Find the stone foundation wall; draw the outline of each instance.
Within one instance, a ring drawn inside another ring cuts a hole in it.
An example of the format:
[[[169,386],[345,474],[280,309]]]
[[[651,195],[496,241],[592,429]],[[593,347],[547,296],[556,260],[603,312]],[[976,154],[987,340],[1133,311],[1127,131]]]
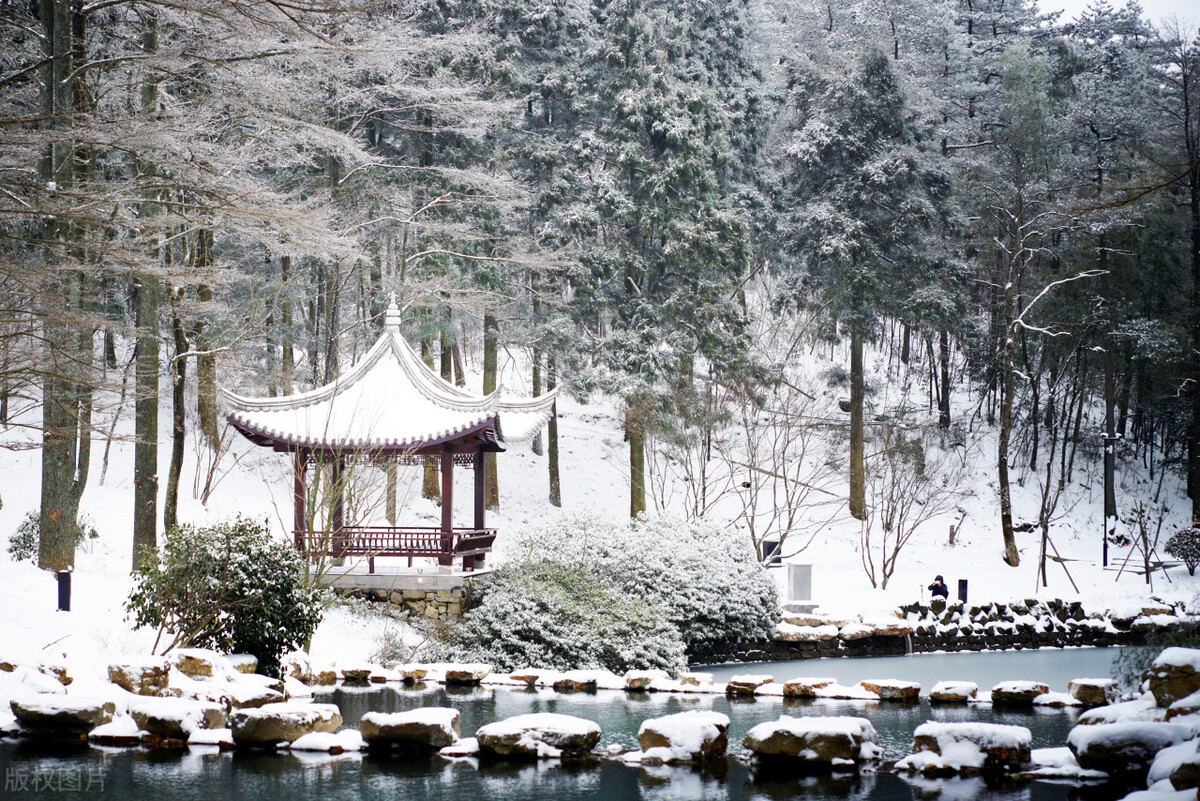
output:
[[[397,613],[422,616],[433,621],[444,623],[458,621],[466,606],[467,587],[463,586],[450,588],[434,589],[373,590],[334,588],[335,593],[341,596],[356,597],[389,604]]]

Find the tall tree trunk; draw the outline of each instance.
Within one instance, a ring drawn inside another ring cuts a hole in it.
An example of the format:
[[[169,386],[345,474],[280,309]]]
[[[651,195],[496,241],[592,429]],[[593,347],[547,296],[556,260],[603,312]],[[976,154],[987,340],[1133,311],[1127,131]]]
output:
[[[850,441],[849,512],[855,518],[863,521],[866,517],[865,492],[864,436],[864,393],[863,334],[861,324],[855,322],[851,328],[850,413]]]
[[[292,334],[293,317],[291,301],[289,295],[289,287],[291,271],[291,255],[282,255],[280,259],[280,296],[279,301],[281,321],[280,340],[282,346],[280,375],[281,379],[281,393],[285,396],[292,394],[293,390],[294,355],[293,351]]]
[[[1105,419],[1104,424],[1103,473],[1105,530],[1106,537],[1117,516],[1115,489],[1115,455],[1116,433],[1115,405],[1116,397],[1115,362],[1111,289],[1109,280],[1106,238],[1102,232],[1099,237],[1100,292],[1103,305],[1106,329],[1103,338],[1104,348],[1103,371]]]
[[[950,389],[950,349],[948,329],[942,328],[939,332],[940,391],[939,402],[939,427],[943,429],[949,429],[951,422]]]
[[[532,393],[535,398],[542,393],[542,355],[539,341],[535,338],[531,351],[532,371]],[[533,317],[535,326],[540,324],[541,304],[538,292],[537,273],[531,271],[530,282],[531,300]],[[542,432],[539,427],[532,440],[532,452],[539,456],[543,454],[543,445]]]
[[[558,507],[562,506],[559,467],[559,450],[557,404],[556,400],[552,405],[547,434],[548,446],[549,498],[551,505]],[[547,357],[547,386],[548,392],[554,390],[557,384],[557,372],[556,357],[551,352]]]
[[[172,379],[172,446],[164,504],[163,514],[164,532],[178,527],[178,508],[179,484],[184,453],[185,437],[185,418],[186,358],[182,355],[188,352],[189,346],[178,308],[183,289],[172,296],[171,310],[172,314],[171,324],[174,348],[171,373]]]
[[[1004,325],[1000,336],[1000,417],[998,435],[997,455],[1000,513],[1004,546],[1004,561],[1011,566],[1018,566],[1019,558],[1013,528],[1009,468],[1009,450],[1012,422],[1013,398],[1015,390],[1015,371],[1012,334],[1014,322],[1015,282],[1010,278],[1004,288],[1002,306],[1003,321]]]
[[[42,291],[44,330],[48,351],[42,386],[43,431],[38,556],[39,568],[62,571],[73,566],[78,502],[83,487],[78,485],[79,398],[78,383],[80,365],[72,351],[75,340],[71,317],[76,308],[75,278],[64,274],[61,265],[66,243],[72,238],[67,221],[47,216],[42,225],[45,280]],[[41,87],[40,100],[44,126],[59,132],[69,128],[76,84],[68,79],[72,71],[74,44],[70,0],[41,0],[39,12],[43,30],[42,50],[45,60],[39,71]],[[55,132],[39,160],[38,175],[42,185],[69,191],[74,184],[74,160],[67,136]]]
[[[132,562],[135,569],[140,562],[144,551],[155,551],[157,543],[157,520],[158,466],[159,333],[160,293],[154,277],[142,276],[137,280],[137,357],[135,367],[135,430],[133,543]]]
[[[630,516],[634,517],[646,511],[645,433],[642,421],[635,416],[630,410],[626,415],[625,431],[629,442],[630,470]]]
[[[340,372],[338,330],[340,325],[338,310],[338,276],[331,266],[323,266],[322,270],[323,280],[322,285],[323,295],[322,304],[324,315],[322,323],[324,330],[323,352],[324,360],[324,383],[332,383]]]
[[[215,345],[207,335],[207,326],[202,322],[197,322],[195,329],[195,345],[200,354],[196,356],[197,417],[200,430],[209,447],[215,452],[218,448],[220,436],[218,421],[216,393],[216,356],[212,351]],[[196,234],[195,249],[195,266],[200,275],[205,276],[210,272],[213,264],[213,230],[201,229]],[[197,298],[202,306],[213,301],[213,291],[209,285],[202,283],[197,288]],[[203,318],[205,310],[201,308],[199,318]]]
[[[1192,502],[1192,527],[1200,527],[1200,168],[1193,157],[1193,168],[1188,180],[1191,233],[1191,262],[1192,276],[1191,309],[1192,317],[1191,380],[1192,417],[1188,435],[1188,492]],[[1200,139],[1200,132],[1192,130],[1190,138],[1193,142],[1192,155],[1196,155],[1194,143]],[[1191,120],[1194,112],[1189,111],[1188,117],[1191,125],[1200,125],[1200,120]]]
[[[483,369],[483,395],[489,395],[497,389],[498,354],[498,326],[495,314],[485,310],[484,319]],[[486,453],[484,458],[485,464],[485,507],[489,510],[499,509],[499,495],[496,453]]]

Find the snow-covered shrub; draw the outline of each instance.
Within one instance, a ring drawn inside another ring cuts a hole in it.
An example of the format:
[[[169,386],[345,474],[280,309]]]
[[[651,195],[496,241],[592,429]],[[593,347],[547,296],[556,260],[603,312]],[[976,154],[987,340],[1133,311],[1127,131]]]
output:
[[[518,559],[532,563],[548,561],[565,566],[578,566],[598,575],[625,596],[639,599],[662,609],[668,621],[675,625],[686,643],[761,636],[777,623],[779,610],[776,584],[761,564],[745,535],[718,527],[706,521],[689,522],[670,517],[640,518],[633,521],[615,521],[579,513],[526,531],[517,539]]]
[[[262,524],[240,518],[210,527],[183,526],[167,532],[160,550],[144,558],[134,574],[135,583],[126,607],[138,626],[154,626],[173,635],[167,648],[189,646],[252,654],[257,657],[260,672],[277,674],[282,653],[302,646],[309,638],[322,616],[318,593],[305,583],[301,558],[289,544],[273,540]]]
[[[9,540],[7,549],[14,561],[33,561],[37,560],[40,536],[40,516],[38,510],[30,510]],[[87,540],[96,539],[99,535],[90,519],[86,516],[81,516],[75,527],[75,543],[76,549]]]
[[[685,667],[684,644],[677,629],[668,621],[661,609],[643,599],[627,596],[591,568],[546,561],[507,564],[472,584],[472,607],[459,624],[447,630],[442,641],[434,645],[427,657],[435,660],[491,663],[496,670],[510,671],[526,667],[569,669],[607,669],[620,674],[628,670],[655,668],[677,671]]]
[[[1190,575],[1194,575],[1195,569],[1200,562],[1200,528],[1193,527],[1179,530],[1168,539],[1165,548],[1170,555],[1183,561],[1188,570]]]

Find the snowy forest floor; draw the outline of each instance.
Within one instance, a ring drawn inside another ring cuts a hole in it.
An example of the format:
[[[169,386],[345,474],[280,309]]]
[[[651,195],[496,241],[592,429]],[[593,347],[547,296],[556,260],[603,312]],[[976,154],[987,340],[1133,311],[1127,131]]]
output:
[[[790,560],[813,565],[813,596],[820,610],[842,615],[873,615],[926,596],[923,588],[940,572],[954,591],[958,578],[970,581],[970,600],[975,603],[1034,597],[1080,600],[1090,609],[1112,608],[1154,595],[1195,605],[1200,583],[1181,567],[1155,574],[1152,589],[1131,569],[1120,575],[1101,566],[1102,487],[1098,461],[1082,450],[1050,534],[1079,590],[1074,590],[1061,564],[1048,563],[1046,588],[1038,580],[1039,532],[1017,533],[1022,563],[1016,569],[1003,564],[995,478],[995,431],[976,417],[956,447],[964,471],[956,480],[955,502],[920,528],[901,554],[887,590],[873,588],[861,564],[858,523],[846,514],[844,504],[801,516],[811,528],[793,541],[813,540]],[[100,536],[85,543],[77,553],[71,613],[56,612],[55,577],[0,550],[0,649],[9,654],[97,665],[126,654],[150,650],[155,632],[134,630],[122,607],[130,589],[133,454],[131,413],[128,404],[118,422],[104,482],[100,482],[104,440],[94,442],[90,480],[80,508]],[[548,504],[547,457],[535,455],[528,443],[514,445],[498,457],[501,507],[488,518],[499,531],[497,561],[503,561],[505,533],[579,512],[623,520],[628,514],[628,453],[616,404],[600,397],[587,404],[565,397],[559,403],[563,509]],[[181,482],[179,519],[198,524],[240,515],[264,519],[282,536],[292,508],[290,459],[236,438],[217,470],[219,481],[205,506],[192,493],[206,450],[190,438]],[[317,661],[366,659],[394,620],[334,605],[317,631],[311,649]],[[36,447],[0,450],[0,544],[4,544],[39,500],[40,454]],[[1141,502],[1150,507],[1155,492],[1169,507],[1158,546],[1185,521],[1187,503],[1180,476],[1169,473],[1158,487],[1139,462],[1122,468],[1118,502],[1125,511]],[[401,523],[435,525],[440,512],[432,502],[420,498],[420,470],[401,469]],[[1037,476],[1016,472],[1013,515],[1017,521],[1035,521],[1040,501]],[[877,411],[888,404],[891,386],[878,353],[871,364]],[[658,473],[659,494],[679,500],[687,496],[676,475]],[[806,355],[812,375],[839,365],[840,354]],[[164,476],[169,458],[169,409],[163,408],[160,471]],[[36,431],[14,427],[0,435],[10,448],[37,435]],[[833,428],[823,435],[828,452],[844,451],[844,429]],[[979,399],[955,396],[956,412],[968,420]],[[731,506],[718,506],[711,515],[719,524],[737,524]],[[469,498],[470,471],[458,471],[457,498]],[[504,369],[513,393],[522,392],[512,359]],[[1109,564],[1121,566],[1132,549],[1112,547]],[[365,490],[360,503],[382,516],[381,505]],[[828,406],[836,405],[838,389],[827,388],[819,396]],[[460,525],[471,513],[467,503],[457,509]],[[948,527],[962,521],[952,545]],[[844,499],[845,480],[831,488]],[[783,597],[784,570],[775,570]]]

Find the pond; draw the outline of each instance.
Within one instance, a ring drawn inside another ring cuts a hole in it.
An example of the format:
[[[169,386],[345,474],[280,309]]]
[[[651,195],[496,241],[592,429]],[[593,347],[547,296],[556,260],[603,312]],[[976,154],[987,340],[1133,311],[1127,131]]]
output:
[[[196,748],[180,753],[86,747],[50,752],[31,743],[0,743],[0,769],[5,775],[4,799],[46,797],[65,792],[75,797],[137,801],[244,799],[454,799],[543,799],[559,801],[646,799],[860,799],[874,801],[903,801],[939,797],[985,801],[1109,801],[1123,796],[1127,789],[1107,785],[1081,788],[1038,781],[991,788],[978,780],[914,780],[887,774],[806,776],[762,772],[733,760],[718,770],[630,766],[609,762],[589,767],[545,763],[475,765],[473,760],[379,758],[362,754],[330,755],[225,753]],[[730,753],[742,753],[741,738],[754,723],[789,715],[861,715],[872,719],[888,759],[907,754],[915,727],[926,720],[986,720],[1029,727],[1035,747],[1062,745],[1078,714],[1072,710],[1007,711],[993,713],[985,707],[931,707],[925,702],[910,705],[838,701],[796,702],[775,697],[732,702],[721,696],[631,693],[608,691],[575,694],[491,688],[455,689],[432,685],[418,691],[391,686],[338,690],[318,698],[340,704],[347,726],[355,726],[365,711],[398,711],[423,706],[453,706],[460,710],[464,737],[486,722],[529,712],[559,712],[595,720],[605,732],[601,743],[636,748],[636,732],[642,720],[688,709],[711,709],[731,716]],[[781,680],[800,675],[826,675],[848,684],[863,678],[908,678],[921,681],[926,690],[940,679],[971,680],[985,688],[1002,679],[1039,679],[1060,690],[1071,677],[1107,675],[1115,648],[990,654],[959,654],[729,666],[713,669],[724,678],[736,672],[769,672]]]

